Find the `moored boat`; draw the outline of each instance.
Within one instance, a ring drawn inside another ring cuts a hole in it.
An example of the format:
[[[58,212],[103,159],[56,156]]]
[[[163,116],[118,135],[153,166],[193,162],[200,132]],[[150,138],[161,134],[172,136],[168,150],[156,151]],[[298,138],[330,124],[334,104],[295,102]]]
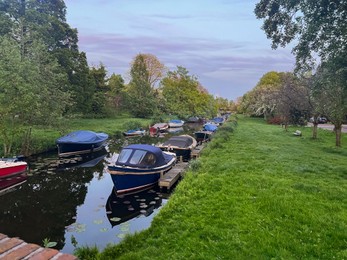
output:
[[[169,127],[171,128],[182,127],[184,125],[184,121],[182,120],[172,119],[174,120],[170,120],[168,123]]]
[[[198,131],[194,133],[196,141],[199,143],[206,142],[210,141],[214,132],[210,131],[200,130],[202,131]]]
[[[126,136],[142,136],[146,134],[146,130],[139,128],[135,129],[134,129],[123,132],[123,135]]]
[[[123,148],[118,157],[116,163],[108,165],[108,171],[110,174],[117,194],[133,192],[145,189],[157,184],[161,174],[163,174],[170,170],[174,165],[176,161],[176,155],[173,153],[163,151],[157,147],[145,144],[133,144]]]
[[[170,126],[166,123],[157,123],[155,124],[149,128],[150,135],[152,136],[157,135],[166,131],[169,127]]]
[[[26,171],[27,169],[27,163],[23,161],[16,161],[12,159],[1,159],[0,162],[0,178],[4,178],[12,176],[17,175]]]
[[[191,151],[196,147],[197,143],[197,141],[192,136],[188,135],[181,135],[177,136],[174,136],[170,138],[165,142],[161,144],[157,145],[158,147],[164,151],[167,151],[174,152],[178,158],[182,158],[182,160],[186,161],[190,159],[191,157]]]
[[[56,143],[58,147],[58,155],[61,157],[94,152],[103,149],[109,136],[105,133],[97,133],[92,131],[84,130],[78,130],[80,131],[75,131],[68,134],[56,140]]]

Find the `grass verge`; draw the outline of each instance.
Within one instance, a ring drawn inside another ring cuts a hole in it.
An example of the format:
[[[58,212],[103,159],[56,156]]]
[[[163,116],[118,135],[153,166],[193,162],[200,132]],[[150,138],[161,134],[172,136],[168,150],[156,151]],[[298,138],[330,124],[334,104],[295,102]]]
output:
[[[311,128],[300,128],[303,134],[302,138],[292,135],[297,128],[291,128],[286,132],[278,126],[268,125],[259,119],[240,118],[236,128],[227,123],[226,130],[220,130],[199,159],[199,163],[185,175],[168,202],[154,219],[150,228],[144,231],[125,238],[120,245],[110,246],[100,253],[92,252],[88,255],[88,249],[78,249],[77,255],[83,251],[83,259],[270,259],[347,259],[347,148],[334,148],[334,133],[319,129],[319,139],[311,140]]]

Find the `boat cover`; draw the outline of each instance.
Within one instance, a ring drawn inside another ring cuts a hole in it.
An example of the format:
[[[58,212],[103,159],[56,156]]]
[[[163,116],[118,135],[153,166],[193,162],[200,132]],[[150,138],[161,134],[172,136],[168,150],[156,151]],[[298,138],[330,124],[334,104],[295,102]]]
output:
[[[218,127],[216,125],[212,124],[205,124],[203,128],[204,131],[209,131],[213,132],[217,130]]]
[[[175,136],[173,137],[172,137],[165,142],[164,142],[162,146],[174,146],[182,148],[186,148],[193,144],[193,138],[189,136]]]
[[[178,123],[176,124],[182,123],[182,120],[174,119],[169,121],[171,123]]]
[[[58,139],[57,139],[56,143],[58,144],[67,143],[74,143],[87,144],[98,143],[104,141],[108,138],[108,135],[104,133],[96,133],[92,131],[84,130],[78,130],[80,131],[75,131],[68,134]]]
[[[152,166],[155,167],[159,167],[164,165],[168,163],[173,157],[173,155],[167,154],[163,152],[160,148],[151,145],[143,144],[134,144],[127,146],[122,149],[126,149],[141,150],[146,151],[151,153],[154,154],[154,155],[156,159],[155,165]],[[130,164],[128,162],[126,163],[122,163],[122,165],[132,166],[134,165]]]
[[[215,117],[215,119],[214,117],[212,121],[214,121],[216,123],[223,123],[224,121],[225,120],[221,117]]]

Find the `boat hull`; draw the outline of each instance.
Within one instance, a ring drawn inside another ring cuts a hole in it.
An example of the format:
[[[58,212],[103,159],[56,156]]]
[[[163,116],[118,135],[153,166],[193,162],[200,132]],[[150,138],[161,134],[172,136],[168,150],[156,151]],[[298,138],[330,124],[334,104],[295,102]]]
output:
[[[166,173],[168,171],[173,167],[176,160],[175,156],[166,166],[153,169],[144,169],[132,167],[125,167],[114,165],[108,165],[108,171],[110,174],[117,194],[129,193],[143,190],[151,187],[158,184],[158,181],[161,175]]]
[[[210,141],[213,134],[213,132],[209,131],[199,131],[194,133],[196,141],[200,143],[201,142],[205,142]]]
[[[58,148],[58,154],[60,157],[69,156],[73,155],[90,153],[98,151],[104,148],[105,146],[105,141],[100,142],[88,144],[72,143],[63,143],[57,144]]]
[[[0,165],[0,178],[4,178],[12,176],[25,172],[27,169],[27,163],[25,162],[2,162],[1,160]]]

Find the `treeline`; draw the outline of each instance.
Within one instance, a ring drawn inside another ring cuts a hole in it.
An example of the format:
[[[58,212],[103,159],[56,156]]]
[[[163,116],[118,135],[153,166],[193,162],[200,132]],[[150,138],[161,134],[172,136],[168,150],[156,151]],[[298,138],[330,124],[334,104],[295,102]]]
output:
[[[286,0],[280,1],[260,0],[254,10],[257,18],[263,20],[263,28],[268,38],[272,40],[272,47],[285,46],[295,39],[295,45],[292,51],[296,58],[296,67],[293,73],[284,73],[270,72],[264,75],[256,86],[239,100],[239,109],[243,112],[258,116],[262,116],[271,122],[276,122],[284,124],[303,124],[313,116],[313,138],[317,137],[318,116],[324,116],[335,125],[336,146],[341,146],[341,131],[342,123],[346,121],[347,109],[347,22],[347,1],[330,1],[318,0],[313,3],[311,0],[295,1]]]
[[[79,117],[110,117],[126,111],[137,117],[154,117],[164,113],[173,114],[182,118],[194,115],[208,117],[214,116],[220,108],[228,109],[233,104],[226,99],[212,97],[199,82],[195,76],[189,74],[188,70],[179,66],[173,71],[168,71],[162,63],[152,54],[140,54],[133,58],[130,68],[130,81],[127,85],[121,75],[113,74],[109,76],[106,68],[102,63],[97,67],[89,67],[86,54],[78,50],[78,33],[76,29],[70,27],[66,20],[66,6],[63,0],[0,0],[0,138],[5,155],[11,154],[13,141],[20,136],[30,137],[30,127],[34,125],[55,125],[62,119],[70,116]]]

